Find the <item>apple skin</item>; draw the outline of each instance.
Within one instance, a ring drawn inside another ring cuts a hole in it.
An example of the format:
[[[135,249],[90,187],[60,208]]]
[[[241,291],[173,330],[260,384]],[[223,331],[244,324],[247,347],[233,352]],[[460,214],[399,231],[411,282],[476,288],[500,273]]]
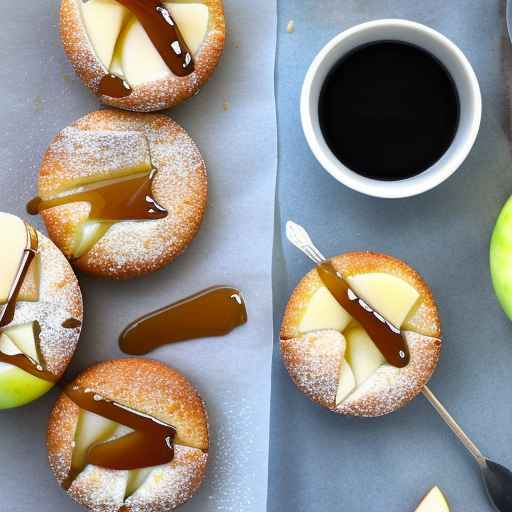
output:
[[[512,196],[506,203],[499,216],[491,239],[490,250],[490,267],[493,284],[496,294],[501,305],[508,317],[512,320]]]
[[[0,363],[0,410],[18,407],[25,405],[39,398],[48,392],[55,384],[38,378],[16,367],[4,363]]]

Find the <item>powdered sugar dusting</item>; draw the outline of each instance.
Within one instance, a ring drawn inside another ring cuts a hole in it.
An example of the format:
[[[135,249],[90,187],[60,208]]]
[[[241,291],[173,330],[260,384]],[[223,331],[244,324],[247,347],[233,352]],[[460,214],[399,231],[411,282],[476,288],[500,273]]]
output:
[[[56,163],[45,173],[41,173],[39,185],[40,190],[44,190],[44,199],[70,187],[75,187],[85,183],[90,183],[132,173],[151,170],[151,160],[148,142],[144,134],[139,131],[84,130],[71,126],[64,129],[52,142],[45,157]]]

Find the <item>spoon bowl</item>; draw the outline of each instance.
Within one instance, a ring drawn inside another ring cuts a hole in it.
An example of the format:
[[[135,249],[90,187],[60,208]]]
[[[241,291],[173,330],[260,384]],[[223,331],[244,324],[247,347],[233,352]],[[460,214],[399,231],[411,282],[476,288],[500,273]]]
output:
[[[490,500],[498,512],[512,512],[512,472],[503,466],[486,458],[481,466],[482,477]]]

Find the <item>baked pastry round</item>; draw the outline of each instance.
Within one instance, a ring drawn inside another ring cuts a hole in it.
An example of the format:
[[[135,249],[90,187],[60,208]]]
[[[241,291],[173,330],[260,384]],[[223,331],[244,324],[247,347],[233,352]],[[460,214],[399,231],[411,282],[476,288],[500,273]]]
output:
[[[324,285],[316,268],[306,275],[293,292],[286,309],[280,334],[282,359],[292,379],[299,389],[316,403],[338,414],[370,417],[388,414],[405,405],[419,393],[428,382],[439,360],[441,344],[440,319],[431,291],[421,276],[404,262],[390,256],[368,252],[342,254],[330,260],[335,269],[342,274],[354,291],[384,317],[400,328],[409,348],[411,362],[403,368],[391,367],[361,326],[346,313]]]
[[[93,512],[118,511],[124,506],[123,512],[162,512],[172,510],[190,499],[201,484],[207,465],[209,441],[207,414],[200,396],[186,378],[178,372],[156,361],[141,359],[126,359],[104,362],[83,372],[72,384],[92,390],[102,396],[174,426],[177,432],[174,458],[170,463],[143,471],[142,477],[135,475],[133,471],[107,469],[87,464],[69,486],[68,493],[73,499]],[[58,482],[62,485],[69,475],[75,447],[83,444],[79,436],[86,436],[92,446],[96,441],[90,431],[85,433],[78,429],[80,417],[84,412],[64,392],[58,399],[50,417],[47,440],[50,466]],[[90,429],[96,424],[92,421],[87,424]]]
[[[44,395],[64,373],[72,358],[80,336],[83,317],[82,295],[75,275],[67,260],[52,242],[37,231],[37,248],[36,255],[30,266],[17,299],[13,320],[0,328],[0,353],[10,356],[23,356],[23,360],[31,358],[35,366],[52,375],[52,381],[36,376],[39,372],[29,373],[19,366],[6,362],[0,362],[0,410],[24,405]],[[8,294],[21,263],[25,246],[20,245],[26,240],[26,225],[20,218],[4,213],[0,213],[0,243],[2,247],[0,258],[0,307],[3,311],[8,301]]]
[[[114,180],[125,180],[157,170],[151,183],[151,194],[158,204],[167,211],[167,217],[154,220],[107,222],[96,222],[90,218],[92,210],[90,201],[71,202],[47,209],[41,212],[50,237],[77,269],[99,276],[118,279],[136,277],[160,269],[181,254],[198,232],[207,205],[208,187],[206,167],[198,148],[183,128],[166,116],[153,114],[134,114],[111,110],[102,110],[87,115],[59,133],[48,148],[41,165],[38,182],[38,194],[44,201],[107,184]]]
[[[162,2],[168,9],[192,56],[194,71],[184,76],[177,76],[166,64],[133,13],[116,0],[61,0],[61,36],[65,51],[79,77],[106,104],[124,109],[145,112],[167,109],[187,99],[198,92],[214,71],[223,53],[225,38],[225,24],[223,0],[199,0]],[[124,97],[114,97],[100,93],[101,80],[110,73],[122,78],[131,89],[131,93]]]

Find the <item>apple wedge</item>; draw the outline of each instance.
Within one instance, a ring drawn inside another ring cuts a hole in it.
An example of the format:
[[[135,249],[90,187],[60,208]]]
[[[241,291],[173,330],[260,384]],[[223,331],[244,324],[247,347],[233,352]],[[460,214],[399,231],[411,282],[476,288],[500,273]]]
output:
[[[132,87],[136,87],[146,83],[167,77],[171,72],[152,43],[146,32],[137,19],[132,17],[128,23],[120,38],[119,45],[121,67],[125,78]],[[164,3],[169,9],[190,51],[194,54],[199,48],[207,32],[209,16],[208,8],[205,4],[182,3],[184,4]]]
[[[110,69],[116,43],[121,32],[124,23],[129,11],[115,0],[90,0],[86,2],[81,1],[79,2],[84,23],[91,44],[97,56],[106,69]]]
[[[90,250],[107,232],[114,223],[105,222],[87,221],[78,229],[77,238],[75,243],[75,247],[73,251],[73,257],[78,259],[83,255],[90,251]]]
[[[441,490],[436,486],[427,494],[420,504],[416,510],[416,512],[451,512],[447,501]]]
[[[24,252],[29,246],[29,241],[27,229],[23,220],[10,214],[0,213],[0,232],[2,247],[2,252],[0,262],[0,305],[7,302],[11,288],[18,273]],[[18,297],[18,300],[35,301],[38,299],[38,270],[39,264],[36,262],[31,266],[25,279],[25,283]]]
[[[72,467],[77,470],[83,469],[86,465],[88,451],[91,446],[97,443],[105,442],[112,437],[120,424],[85,410],[81,410],[75,434],[75,443],[72,460]]]
[[[358,387],[362,384],[378,370],[386,361],[384,357],[366,332],[362,327],[355,327],[348,330],[345,334],[347,342],[347,351],[346,358],[352,369]]]
[[[408,283],[401,279],[388,273],[380,272],[367,273],[350,276],[346,279],[353,290],[396,327],[401,327],[409,313],[415,305],[419,298],[419,292]]]
[[[299,331],[303,333],[324,329],[333,329],[341,332],[347,327],[351,320],[350,316],[336,300],[326,287],[320,287],[314,294],[310,301],[299,327]]]
[[[356,381],[354,373],[351,367],[347,361],[343,359],[341,366],[336,399],[336,406],[342,403],[356,388]]]
[[[173,3],[165,2],[166,7],[168,8],[180,31],[186,43],[189,50],[194,54],[197,52],[203,41],[208,30],[209,16],[208,6],[201,3]]]
[[[43,361],[37,346],[37,342],[34,330],[34,323],[25,324],[6,329],[5,333],[13,343],[14,343],[21,353],[25,354],[40,365],[43,365],[44,361]]]

